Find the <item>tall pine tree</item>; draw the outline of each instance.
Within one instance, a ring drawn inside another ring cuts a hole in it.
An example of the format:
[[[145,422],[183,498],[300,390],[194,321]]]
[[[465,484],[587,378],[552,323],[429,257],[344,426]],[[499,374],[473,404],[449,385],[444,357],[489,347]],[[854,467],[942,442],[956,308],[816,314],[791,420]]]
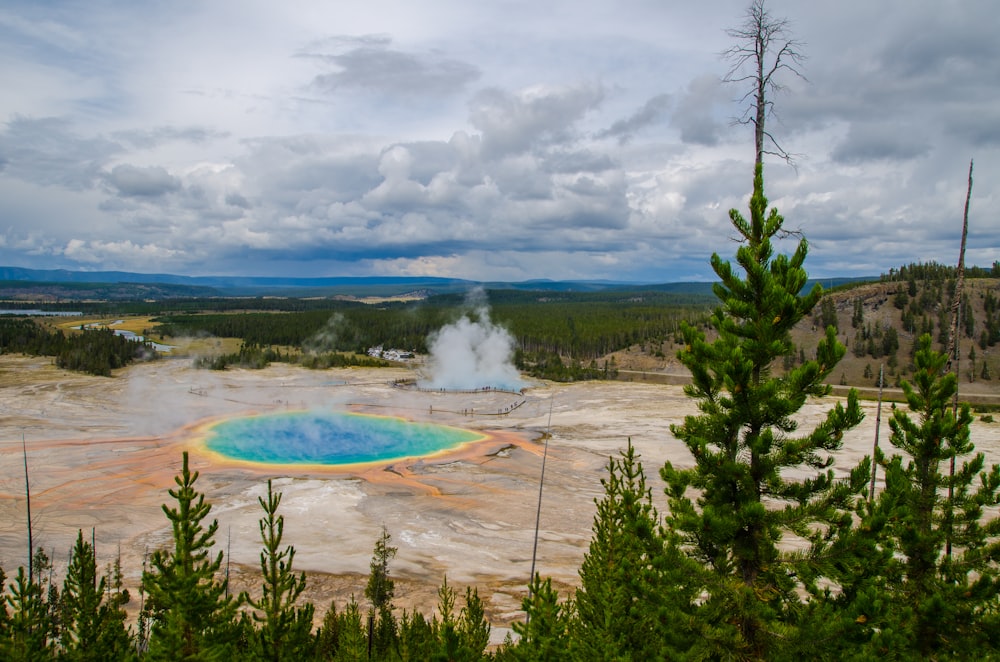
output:
[[[175,477],[176,488],[168,490],[177,507],[161,506],[172,525],[174,550],[156,550],[151,557],[151,569],[145,572],[142,581],[152,619],[151,633],[148,646],[148,657],[154,660],[199,660],[226,659],[231,653],[230,641],[234,628],[235,601],[228,597],[225,583],[216,579],[223,561],[223,551],[212,559],[210,552],[218,526],[217,519],[205,526],[203,522],[212,508],[194,486],[200,473],[190,471],[188,453],[184,451],[182,473]]]
[[[283,494],[273,492],[272,481],[268,479],[267,498],[257,497],[265,516],[259,520],[260,537],[264,546],[259,557],[263,581],[261,598],[255,600],[245,593],[240,597],[260,613],[254,613],[253,620],[261,625],[258,635],[259,653],[262,659],[272,661],[300,659],[307,654],[312,654],[313,643],[311,635],[314,606],[310,604],[298,606],[297,601],[306,585],[306,573],[294,574],[293,565],[295,550],[292,546],[282,547],[284,517],[277,513]]]
[[[725,80],[745,86],[747,106],[741,121],[753,126],[755,155],[749,220],[734,208],[728,215],[741,243],[736,253],[737,269],[714,253],[710,263],[720,281],[712,287],[720,302],[710,321],[718,337],[710,343],[703,332],[689,325],[683,328],[685,347],[678,352],[679,360],[692,372],[692,382],[684,391],[698,402],[700,412],[671,429],[693,454],[694,468],[680,470],[668,462],[660,472],[667,485],[670,510],[664,526],[679,539],[688,553],[709,571],[705,600],[699,603],[697,624],[702,655],[757,659],[773,656],[780,643],[789,640],[800,601],[798,589],[814,589],[817,577],[835,569],[824,561],[829,540],[852,521],[845,509],[865,484],[867,465],[851,473],[851,482],[840,484],[834,478],[832,453],[840,448],[843,433],[863,418],[853,391],[844,406],[837,404],[814,430],[799,436],[795,415],[810,397],[826,396],[830,388],[823,383],[845,352],[831,325],[817,348],[815,360],[806,361],[779,376],[784,358],[795,352],[789,331],[815,308],[823,290],[818,284],[805,294],[807,242],[801,238],[792,256],[776,253],[772,242],[788,235],[777,209],[768,210],[763,177],[763,154],[792,159],[766,128],[782,73],[800,75],[801,45],[788,35],[788,21],[770,15],[763,0],[752,0],[743,25],[727,32],[737,43],[726,52],[733,65]],[[809,543],[806,552],[790,553],[778,546],[790,533]]]
[[[817,348],[815,357],[777,377],[782,358],[794,351],[789,331],[814,308],[822,292],[819,284],[802,296],[808,276],[803,266],[808,243],[801,238],[793,255],[775,255],[772,240],[782,236],[784,220],[775,208],[768,212],[761,164],[756,165],[749,221],[733,209],[729,218],[742,240],[736,254],[739,271],[715,254],[710,262],[720,281],[713,288],[721,303],[710,320],[718,336],[710,343],[700,329],[684,326],[685,346],[677,355],[692,374],[692,382],[684,391],[697,400],[700,411],[671,430],[690,450],[696,466],[677,470],[669,461],[662,470],[671,508],[665,524],[680,535],[689,552],[715,575],[701,613],[715,613],[726,621],[713,624],[713,634],[720,646],[754,658],[767,656],[782,638],[800,599],[797,590],[825,572],[824,553],[832,533],[848,525],[851,518],[844,510],[863,488],[868,473],[866,464],[852,473],[849,483],[834,480],[832,453],[840,448],[843,433],[863,418],[854,393],[830,409],[821,425],[800,436],[794,415],[810,397],[826,396],[831,389],[824,382],[845,352],[831,326]],[[809,542],[807,552],[795,554],[780,550],[779,543],[791,533]]]

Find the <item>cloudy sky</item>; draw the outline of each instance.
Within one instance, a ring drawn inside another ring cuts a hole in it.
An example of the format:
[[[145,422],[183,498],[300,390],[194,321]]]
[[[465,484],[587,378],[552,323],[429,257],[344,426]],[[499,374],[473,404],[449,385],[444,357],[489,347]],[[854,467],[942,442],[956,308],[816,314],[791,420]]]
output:
[[[736,250],[727,210],[746,207],[752,180],[752,129],[736,123],[745,89],[720,82],[730,65],[719,55],[734,43],[725,30],[741,25],[750,0],[503,0],[364,0],[205,0],[7,0],[0,13],[0,265],[198,275],[434,275],[482,280],[601,279],[655,282],[712,279],[708,257]],[[818,3],[771,0],[768,9],[787,19],[804,55],[803,79],[788,75],[768,128],[795,157],[795,168],[769,158],[764,172],[770,201],[810,242],[809,272],[815,277],[873,275],[915,261],[956,262],[969,160],[976,159],[967,263],[987,266],[1000,257],[997,190],[1000,165],[1000,21],[994,0],[846,0]]]

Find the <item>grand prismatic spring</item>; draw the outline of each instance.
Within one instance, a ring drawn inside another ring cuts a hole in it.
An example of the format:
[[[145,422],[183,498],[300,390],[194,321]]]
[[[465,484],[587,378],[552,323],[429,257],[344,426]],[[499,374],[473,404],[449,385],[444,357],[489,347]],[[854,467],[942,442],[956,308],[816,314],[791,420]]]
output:
[[[393,417],[364,415],[341,412],[300,411],[228,419],[210,426],[204,440],[204,448],[231,459],[255,463],[283,465],[348,465],[395,461],[405,458],[428,456],[455,449],[463,444],[484,439],[483,434],[450,426],[413,422]]]

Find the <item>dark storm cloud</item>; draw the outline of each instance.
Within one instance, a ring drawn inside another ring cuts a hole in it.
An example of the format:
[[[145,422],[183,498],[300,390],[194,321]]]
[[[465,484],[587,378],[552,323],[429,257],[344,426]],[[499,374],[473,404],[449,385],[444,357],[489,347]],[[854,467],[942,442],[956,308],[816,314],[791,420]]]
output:
[[[377,35],[352,39],[341,38],[314,45],[301,55],[315,59],[335,68],[332,72],[317,75],[311,83],[314,88],[326,93],[334,93],[343,89],[356,89],[372,91],[389,96],[411,96],[415,97],[448,95],[458,93],[481,75],[475,66],[446,56],[440,52],[412,53],[391,49],[391,38]],[[337,53],[326,52],[325,47],[346,47],[345,52]]]
[[[573,124],[599,105],[604,98],[604,90],[597,86],[579,85],[580,86],[531,89],[516,93],[496,88],[488,88],[477,93],[470,102],[470,123],[482,133],[482,151],[487,159],[522,153],[534,148],[574,141],[578,135]]]
[[[245,209],[250,209],[252,204],[243,196],[238,193],[230,193],[225,196],[225,203],[230,206]]]
[[[789,127],[800,130],[838,121],[862,125],[903,122],[911,126],[922,125],[914,137],[925,138],[975,117],[993,113],[1000,98],[1000,50],[995,27],[982,20],[983,13],[990,13],[982,3],[968,2],[969,7],[980,3],[983,11],[894,11],[891,4],[873,3],[857,9],[851,24],[857,34],[850,45],[832,54],[810,58],[807,71],[811,84],[792,81],[792,93],[779,99],[779,108]],[[875,132],[867,127],[863,132],[867,135]]]
[[[667,94],[661,94],[651,98],[639,109],[629,117],[615,122],[607,129],[600,131],[596,134],[596,138],[615,138],[621,143],[626,143],[640,130],[663,119],[671,104],[671,96]]]
[[[702,75],[691,81],[685,93],[679,101],[671,119],[672,123],[680,132],[681,141],[687,144],[714,146],[718,144],[725,125],[719,118],[723,108],[727,108],[724,104],[728,100],[727,93],[732,91],[726,89],[717,75]]]
[[[165,168],[157,166],[141,167],[125,164],[113,167],[104,180],[117,194],[126,197],[140,197],[149,198],[162,196],[180,190],[181,184],[179,179],[169,174]]]
[[[965,108],[953,112],[947,117],[943,128],[947,134],[961,140],[964,144],[968,144],[974,147],[988,147],[1000,145],[1000,108]]]
[[[1000,43],[997,39],[997,25],[981,20],[983,16],[996,11],[995,3],[970,0],[969,5],[980,5],[984,10],[983,14],[961,10],[950,11],[945,7],[940,7],[940,11],[928,12],[900,13],[889,27],[894,29],[888,34],[880,54],[887,73],[902,80],[913,79],[923,80],[939,78],[952,79],[970,78],[978,81],[997,82],[997,60],[1000,55]]]
[[[381,179],[377,170],[379,156],[370,145],[356,144],[348,139],[313,136],[291,136],[257,139],[247,142],[248,151],[234,162],[245,179],[244,185],[262,199],[280,208],[292,208],[315,192],[319,192],[327,202],[345,202],[356,199],[378,184]]]
[[[124,150],[119,144],[99,137],[82,137],[75,132],[70,122],[57,118],[37,118],[15,117],[9,121],[0,137],[0,160],[4,165],[2,172],[7,176],[43,186],[59,186],[74,190],[82,190],[92,188],[100,178],[101,170],[108,160]]]
[[[876,160],[901,161],[925,156],[930,151],[930,146],[920,138],[916,128],[887,123],[879,124],[853,124],[845,139],[835,146],[831,154],[833,160],[840,163],[855,164]]]

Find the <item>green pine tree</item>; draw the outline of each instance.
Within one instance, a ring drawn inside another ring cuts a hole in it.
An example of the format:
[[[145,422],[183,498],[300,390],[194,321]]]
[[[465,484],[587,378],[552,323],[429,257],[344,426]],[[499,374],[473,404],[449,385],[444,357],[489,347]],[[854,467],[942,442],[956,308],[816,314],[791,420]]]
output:
[[[554,662],[571,659],[569,649],[569,612],[565,603],[560,603],[557,592],[552,588],[551,577],[542,581],[537,572],[529,587],[529,593],[522,602],[522,609],[526,612],[527,618],[525,622],[516,621],[513,625],[514,632],[519,635],[519,639],[515,645],[506,646],[505,654],[507,659],[517,662]]]
[[[62,593],[62,632],[61,641],[64,659],[97,662],[126,659],[131,652],[131,641],[125,625],[126,614],[122,607],[122,592],[112,592],[108,577],[104,575],[98,576],[94,547],[83,538],[82,530],[78,530],[78,536],[72,551]]]
[[[47,640],[54,646],[60,637],[62,626],[62,600],[57,583],[54,579],[52,562],[43,547],[38,547],[32,557],[32,573],[29,573],[29,581],[34,581],[38,586],[46,612],[44,620]]]
[[[959,384],[953,372],[943,373],[949,357],[933,349],[930,335],[923,335],[919,342],[912,385],[905,381],[901,384],[910,410],[917,418],[898,408],[890,420],[891,444],[904,453],[882,461],[886,474],[886,486],[881,498],[892,514],[885,532],[902,580],[889,586],[895,600],[897,646],[907,646],[911,656],[927,659],[946,657],[973,659],[1000,643],[996,628],[996,611],[1000,594],[1000,577],[996,564],[1000,557],[1000,518],[985,512],[1000,503],[1000,465],[986,469],[983,453],[975,453],[970,437],[971,414],[967,404],[955,408],[953,402]]]
[[[15,662],[53,659],[54,644],[50,637],[51,623],[48,606],[45,601],[41,585],[27,576],[24,567],[20,566],[5,598],[10,610],[8,625],[9,640],[5,659]]]
[[[397,548],[390,546],[391,536],[383,524],[382,532],[375,545],[370,565],[370,572],[365,591],[365,595],[377,611],[386,608],[391,609],[394,596],[394,581],[390,578],[389,567],[389,561],[396,556]]]
[[[609,458],[607,477],[601,480],[605,494],[597,503],[591,542],[580,569],[581,584],[574,597],[572,617],[569,622],[570,647],[576,660],[641,660],[668,657],[689,646],[680,615],[690,607],[697,569],[688,567],[683,578],[673,572],[685,565],[677,559],[667,563],[667,556],[677,551],[673,544],[668,545],[660,526],[659,515],[653,506],[642,465],[630,441],[618,458]]]
[[[337,652],[334,658],[337,662],[360,662],[369,660],[368,649],[368,641],[362,619],[360,607],[352,595],[343,613],[339,615],[338,635],[338,643]]]
[[[852,327],[857,328],[862,327],[864,323],[864,311],[862,299],[859,297],[854,299],[854,304],[852,316]]]
[[[222,551],[213,559],[209,555],[219,523],[214,519],[207,527],[202,523],[212,508],[194,486],[199,474],[190,471],[188,453],[184,451],[182,473],[174,478],[178,488],[168,490],[177,505],[174,509],[165,504],[161,507],[172,525],[174,550],[156,550],[151,557],[151,569],[144,572],[142,581],[152,622],[148,651],[149,659],[169,661],[227,659],[234,627],[235,601],[228,597],[225,583],[216,579],[222,564]]]
[[[335,657],[339,643],[339,621],[335,601],[331,601],[330,607],[324,617],[320,628],[317,633],[316,656],[318,660],[331,660]]]
[[[437,644],[432,624],[419,611],[409,612],[404,611],[399,623],[399,651],[400,659],[404,662],[424,662],[432,658]]]
[[[489,641],[491,627],[486,618],[484,605],[478,593],[478,589],[473,587],[466,587],[465,596],[465,604],[460,611],[458,625],[458,630],[464,646],[470,653],[470,659],[476,660],[484,657]]]
[[[370,572],[365,591],[365,596],[370,602],[369,622],[371,626],[373,659],[385,659],[398,645],[398,625],[393,614],[394,582],[390,577],[389,561],[396,556],[397,548],[390,545],[391,537],[384,525],[381,534],[376,541],[370,565]]]
[[[844,510],[866,482],[867,464],[854,471],[849,482],[836,481],[831,466],[845,431],[858,424],[862,417],[855,393],[829,410],[823,423],[801,436],[793,416],[810,397],[826,396],[831,388],[823,383],[846,351],[831,328],[817,347],[816,357],[781,376],[774,376],[777,361],[793,349],[789,331],[813,309],[821,294],[820,285],[800,296],[808,278],[803,266],[808,243],[801,239],[793,256],[775,255],[772,240],[783,235],[783,219],[776,209],[767,210],[761,165],[756,165],[749,222],[736,209],[730,212],[731,221],[743,242],[735,254],[740,271],[714,254],[711,263],[721,282],[713,288],[722,305],[711,316],[718,337],[710,344],[698,328],[684,326],[685,347],[677,355],[693,376],[686,393],[697,400],[700,412],[671,429],[691,452],[696,466],[677,470],[669,461],[661,471],[668,488],[670,511],[665,524],[680,535],[691,554],[713,572],[715,578],[701,612],[724,618],[714,635],[721,647],[752,658],[766,658],[788,635],[800,599],[798,589],[812,587],[817,575],[830,570],[821,564],[830,535],[851,522]],[[809,552],[794,555],[779,550],[778,543],[789,533],[810,541]]]
[[[272,481],[268,480],[267,498],[257,497],[265,516],[258,521],[263,548],[260,555],[260,564],[263,581],[261,598],[255,600],[245,593],[240,598],[260,613],[253,613],[253,620],[261,625],[258,635],[261,658],[272,662],[299,659],[314,652],[311,633],[314,610],[312,603],[297,607],[297,601],[306,585],[305,572],[295,575],[293,569],[295,550],[292,546],[282,547],[284,517],[276,514],[283,494],[273,492]]]
[[[430,659],[436,662],[471,662],[483,659],[485,649],[488,644],[490,627],[486,620],[483,605],[477,591],[470,588],[466,589],[466,604],[456,616],[455,611],[457,596],[455,590],[449,585],[446,576],[438,590],[438,616],[432,619],[431,628],[437,643]]]

